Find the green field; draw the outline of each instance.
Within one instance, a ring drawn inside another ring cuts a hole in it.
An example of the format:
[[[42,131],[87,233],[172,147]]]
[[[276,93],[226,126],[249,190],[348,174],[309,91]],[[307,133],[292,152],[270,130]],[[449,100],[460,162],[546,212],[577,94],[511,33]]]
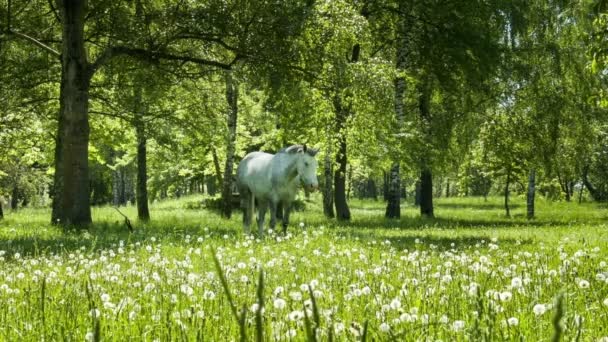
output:
[[[401,221],[384,221],[384,202],[351,200],[352,222],[341,223],[323,218],[319,197],[307,204],[307,211],[294,213],[288,236],[271,235],[262,240],[241,235],[241,214],[236,212],[231,220],[223,220],[213,211],[186,209],[188,203],[199,201],[201,196],[152,204],[152,222],[146,225],[136,224],[136,233],[129,234],[120,217],[111,207],[93,209],[94,225],[86,232],[64,232],[48,224],[49,212],[45,209],[27,209],[7,213],[0,225],[0,341],[20,341],[101,339],[105,341],[147,340],[212,341],[238,340],[242,328],[250,341],[262,332],[264,340],[308,340],[315,333],[318,340],[350,341],[355,339],[420,341],[550,340],[555,332],[553,318],[561,319],[561,340],[597,341],[608,338],[608,209],[603,204],[537,201],[537,220],[525,220],[523,198],[514,198],[512,219],[505,218],[500,199],[456,198],[436,200],[436,219],[420,219],[415,207],[406,204]],[[213,259],[215,249],[239,315],[245,311],[241,325],[233,315]],[[264,270],[263,309],[259,310],[257,290],[260,268]],[[129,217],[136,217],[135,208],[122,208]],[[556,298],[562,296],[562,305],[556,305]]]

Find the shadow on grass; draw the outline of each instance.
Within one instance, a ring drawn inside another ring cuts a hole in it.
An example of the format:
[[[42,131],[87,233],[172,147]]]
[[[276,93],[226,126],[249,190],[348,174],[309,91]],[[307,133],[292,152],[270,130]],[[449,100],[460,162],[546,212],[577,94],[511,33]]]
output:
[[[351,232],[346,236],[353,237],[357,237],[360,241],[367,242],[374,240],[380,242],[389,241],[390,245],[400,250],[411,250],[418,249],[423,245],[425,250],[428,246],[433,245],[437,250],[442,251],[453,249],[474,248],[487,248],[490,242],[490,237],[454,236],[454,237],[430,235],[416,234],[405,236],[389,236],[377,235],[360,232]],[[502,238],[499,241],[500,246],[529,245],[533,243],[533,239],[524,239]]]
[[[164,219],[147,223],[133,222],[135,229],[134,233],[129,232],[125,224],[118,221],[103,221],[94,223],[86,228],[65,228],[50,226],[41,227],[39,231],[14,232],[15,237],[5,236],[0,236],[0,250],[5,251],[7,260],[12,258],[16,252],[24,256],[49,255],[69,252],[81,249],[88,252],[92,252],[100,250],[118,248],[121,240],[127,246],[132,243],[150,243],[150,238],[155,237],[157,242],[173,245],[184,244],[186,235],[190,235],[190,242],[195,243],[199,237],[206,239],[224,240],[228,243],[233,242],[242,232],[234,227],[235,222],[226,220],[219,220],[213,224],[204,225],[185,220],[181,222]],[[8,229],[5,225],[0,224],[0,229]],[[20,232],[25,235],[19,236]]]

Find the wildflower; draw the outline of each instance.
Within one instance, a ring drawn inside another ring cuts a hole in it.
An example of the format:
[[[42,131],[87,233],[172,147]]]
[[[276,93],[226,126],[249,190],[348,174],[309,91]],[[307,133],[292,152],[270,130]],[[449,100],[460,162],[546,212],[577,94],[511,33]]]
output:
[[[608,297],[604,299],[603,304],[603,305],[608,307]]]
[[[440,317],[439,322],[443,324],[447,324],[449,322],[449,318],[445,314]]]
[[[304,318],[304,312],[299,310],[295,310],[288,314],[288,318],[292,321],[299,321]]]
[[[536,316],[539,316],[544,314],[547,310],[547,309],[546,305],[542,304],[537,304],[533,307],[533,311]]]
[[[285,300],[281,298],[278,298],[274,300],[274,304],[273,302],[275,308],[280,310],[284,309],[286,305],[286,301]]]
[[[193,288],[186,284],[182,284],[180,287],[181,292],[186,295],[188,296],[192,296],[194,292]]]
[[[292,338],[296,336],[297,332],[296,330],[292,328],[293,329],[289,329],[286,334],[287,338]]]
[[[93,332],[90,331],[86,333],[85,337],[85,341],[92,341],[90,342],[94,341],[94,336]]]
[[[507,320],[507,324],[510,326],[518,326],[519,322],[519,320],[515,317],[511,317]]]
[[[300,301],[302,298],[302,293],[297,291],[293,291],[289,293],[290,298],[295,301]]]
[[[501,301],[506,302],[510,301],[512,298],[512,293],[508,291],[504,291],[506,292],[501,292],[499,296]]]
[[[452,325],[452,329],[455,331],[459,331],[465,328],[465,322],[461,320],[455,320]]]
[[[106,293],[105,293],[101,295],[101,298],[102,302],[108,302],[110,299],[110,295]]]
[[[400,303],[399,299],[396,298],[392,300],[390,304],[390,308],[394,310],[397,310],[401,308],[401,301]]]
[[[390,328],[390,326],[386,323],[382,323],[379,327],[380,331],[384,332],[385,333],[389,332]]]
[[[584,289],[589,288],[590,284],[587,280],[581,279],[578,284],[579,288]]]
[[[345,327],[343,323],[339,322],[338,322],[334,324],[334,330],[336,335],[338,335],[342,332],[344,331]]]
[[[511,287],[516,289],[521,288],[523,284],[521,278],[517,277],[514,277],[511,281]]]

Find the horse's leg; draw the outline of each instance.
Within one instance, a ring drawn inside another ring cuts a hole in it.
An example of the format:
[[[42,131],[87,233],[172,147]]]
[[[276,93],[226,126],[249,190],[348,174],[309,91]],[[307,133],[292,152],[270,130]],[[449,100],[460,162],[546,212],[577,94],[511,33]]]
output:
[[[276,202],[272,202],[271,200],[270,205],[270,229],[272,229],[274,231],[276,224],[277,215],[277,211],[278,203]]]
[[[254,202],[255,198],[251,191],[247,190],[243,192],[245,206],[243,214],[244,232],[245,234],[249,235],[251,230],[250,229],[254,208]]]
[[[283,220],[282,224],[283,226],[283,234],[286,235],[287,225],[288,227],[290,215],[292,208],[292,204],[290,203],[284,203],[284,207]]]
[[[268,203],[264,201],[260,201],[258,204],[258,219],[257,217],[258,225],[258,233],[259,237],[263,237],[264,233],[264,219],[268,205]]]

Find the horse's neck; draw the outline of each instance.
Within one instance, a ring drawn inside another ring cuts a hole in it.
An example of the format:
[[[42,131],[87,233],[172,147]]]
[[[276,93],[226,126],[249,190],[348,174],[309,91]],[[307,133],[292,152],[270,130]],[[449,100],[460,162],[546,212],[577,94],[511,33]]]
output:
[[[277,155],[278,159],[277,161],[278,167],[273,173],[274,181],[278,183],[291,183],[295,181],[297,177],[297,157],[292,155],[282,153],[282,154]]]

